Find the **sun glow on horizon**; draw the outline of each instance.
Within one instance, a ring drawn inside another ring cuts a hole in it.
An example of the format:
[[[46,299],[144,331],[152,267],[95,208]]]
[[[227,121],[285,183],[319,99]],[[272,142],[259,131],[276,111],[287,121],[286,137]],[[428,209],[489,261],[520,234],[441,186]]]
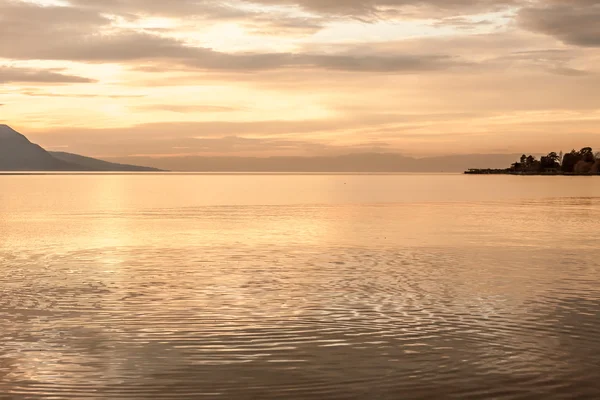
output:
[[[516,7],[509,1],[491,6],[485,2],[464,6],[428,0],[418,4],[393,7],[374,2],[372,7],[361,3],[259,0],[222,2],[173,2],[170,6],[132,1],[119,2],[42,0],[12,1],[0,0],[0,19],[7,28],[0,51],[0,113],[2,120],[41,137],[46,146],[94,146],[96,135],[84,137],[86,131],[105,131],[107,137],[119,133],[123,142],[145,148],[144,154],[164,154],[164,148],[186,150],[179,136],[221,138],[232,136],[254,140],[277,136],[291,142],[298,150],[346,147],[350,151],[365,143],[380,143],[389,149],[419,154],[428,151],[452,153],[519,146],[536,142],[543,131],[549,130],[554,142],[567,144],[577,135],[594,135],[600,103],[595,93],[600,86],[600,46],[590,43],[573,26],[564,31],[546,29],[544,22],[554,17],[544,0],[533,1],[530,7]],[[174,127],[186,124],[186,131],[157,141],[141,132],[170,124]],[[60,131],[79,130],[81,137],[60,135]],[[218,154],[219,147],[192,149]],[[274,155],[278,152],[265,145],[264,155]]]

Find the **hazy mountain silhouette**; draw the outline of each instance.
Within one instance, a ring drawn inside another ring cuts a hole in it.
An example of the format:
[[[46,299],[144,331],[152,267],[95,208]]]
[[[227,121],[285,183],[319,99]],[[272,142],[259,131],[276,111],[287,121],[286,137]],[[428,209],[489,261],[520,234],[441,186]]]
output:
[[[126,172],[155,172],[161,170],[155,168],[124,164],[114,163],[70,153],[62,152],[49,152],[50,155],[59,160],[82,167],[92,171],[103,171]]]
[[[0,124],[0,171],[158,171],[158,169],[128,165],[116,164],[90,158],[67,153],[49,153],[38,145],[31,142],[23,135],[6,125]]]
[[[72,171],[77,170],[77,166],[55,158],[39,146],[30,142],[27,138],[6,125],[0,125],[0,170],[11,171]]]
[[[159,168],[175,171],[214,172],[288,172],[292,173],[309,172],[370,173],[415,172],[462,172],[470,168],[503,168],[521,155],[513,154],[479,154],[418,158],[409,157],[393,153],[360,153],[336,156],[302,157],[205,157],[201,156],[156,158],[152,157],[134,157],[118,158],[118,162],[152,165]]]

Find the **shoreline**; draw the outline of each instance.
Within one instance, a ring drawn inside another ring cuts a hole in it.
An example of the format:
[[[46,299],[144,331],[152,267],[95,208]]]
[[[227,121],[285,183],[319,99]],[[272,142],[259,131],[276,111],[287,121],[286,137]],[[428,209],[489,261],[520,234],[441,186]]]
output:
[[[574,173],[558,171],[538,172],[527,172],[506,170],[486,169],[470,169],[464,172],[464,174],[469,175],[508,175],[531,176],[600,176],[600,173],[596,173],[592,174]]]

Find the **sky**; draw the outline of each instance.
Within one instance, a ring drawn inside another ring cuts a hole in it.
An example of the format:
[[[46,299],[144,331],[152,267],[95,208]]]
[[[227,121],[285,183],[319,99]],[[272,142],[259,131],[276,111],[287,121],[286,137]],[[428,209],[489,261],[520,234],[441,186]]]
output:
[[[201,156],[306,156],[378,151],[418,156],[475,153],[537,153],[600,145],[600,0],[200,0],[0,0],[0,123],[7,123],[47,149],[107,158]]]

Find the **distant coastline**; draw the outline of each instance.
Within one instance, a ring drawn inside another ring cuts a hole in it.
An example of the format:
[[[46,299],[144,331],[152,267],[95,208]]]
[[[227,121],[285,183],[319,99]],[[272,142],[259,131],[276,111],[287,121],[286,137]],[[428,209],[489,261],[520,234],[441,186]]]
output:
[[[555,176],[559,175],[566,176],[587,176],[600,175],[600,152],[595,153],[591,147],[586,147],[578,151],[573,150],[567,154],[552,152],[538,160],[533,156],[522,155],[519,161],[514,163],[508,168],[503,169],[487,168],[471,168],[463,173],[470,175],[540,175]]]

